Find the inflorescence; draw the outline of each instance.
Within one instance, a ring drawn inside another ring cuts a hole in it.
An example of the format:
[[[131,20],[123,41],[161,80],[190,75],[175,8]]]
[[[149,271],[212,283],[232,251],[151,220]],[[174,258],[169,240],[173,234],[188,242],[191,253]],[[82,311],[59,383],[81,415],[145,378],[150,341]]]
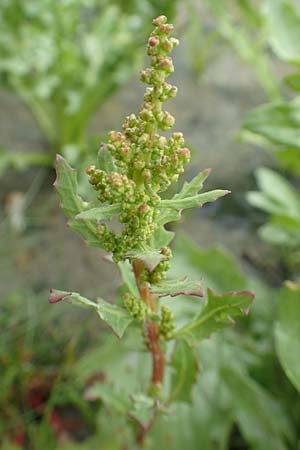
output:
[[[121,210],[119,220],[122,225],[122,231],[118,234],[108,228],[106,224],[99,225],[98,230],[104,249],[112,253],[115,261],[123,260],[131,249],[140,247],[148,241],[156,230],[156,219],[159,212],[159,206],[161,199],[159,194],[167,189],[171,183],[176,182],[190,158],[190,150],[186,147],[182,133],[174,131],[169,138],[158,134],[158,130],[167,131],[173,127],[175,120],[171,114],[163,109],[163,103],[167,100],[175,97],[177,93],[177,88],[166,82],[166,78],[174,71],[172,59],[167,55],[180,43],[177,39],[169,36],[173,30],[173,25],[168,24],[166,16],[158,16],[153,22],[155,27],[148,41],[147,51],[151,59],[150,68],[144,69],[141,73],[141,81],[148,85],[144,95],[144,102],[138,115],[132,114],[126,117],[122,127],[122,131],[111,131],[108,135],[108,143],[100,146],[109,152],[113,160],[115,169],[109,173],[93,165],[88,167],[86,171],[89,177],[89,181],[97,192],[100,202],[111,205],[116,203],[120,204]],[[160,280],[167,269],[171,253],[169,249],[163,249],[167,257],[156,269],[154,273],[149,274],[149,282],[156,282]]]

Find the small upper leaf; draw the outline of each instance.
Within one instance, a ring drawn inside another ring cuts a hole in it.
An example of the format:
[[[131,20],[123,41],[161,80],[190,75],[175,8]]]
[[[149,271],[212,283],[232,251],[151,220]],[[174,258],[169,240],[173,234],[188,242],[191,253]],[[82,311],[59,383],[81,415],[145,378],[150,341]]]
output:
[[[81,221],[76,220],[75,217],[84,211],[88,208],[88,203],[83,201],[83,199],[78,195],[77,172],[65,160],[62,156],[57,155],[56,160],[56,167],[57,177],[54,184],[55,187],[61,200],[61,205],[65,213],[70,218],[68,223],[71,228],[79,233],[85,238],[88,245],[98,247],[102,247],[101,240],[97,231],[97,223],[91,220]]]
[[[99,150],[97,160],[97,167],[107,173],[110,173],[116,170],[113,158],[111,154],[107,148],[105,144],[102,144]]]
[[[126,256],[130,258],[134,258],[143,262],[149,271],[152,272],[159,263],[163,260],[168,259],[165,255],[161,253],[159,249],[153,249],[150,247],[144,247],[144,249],[134,249],[127,253]]]
[[[180,210],[189,208],[200,207],[204,204],[208,202],[212,202],[223,196],[225,196],[231,192],[227,190],[212,190],[214,191],[209,191],[202,194],[199,194],[192,196],[180,198],[177,198],[162,200],[160,204],[160,208],[173,208],[177,210]]]
[[[115,204],[111,205],[107,205],[100,207],[88,209],[77,215],[76,214],[76,219],[81,220],[87,221],[92,220],[98,221],[111,219],[112,217],[121,212],[121,205],[119,204]]]
[[[195,195],[202,189],[204,181],[206,180],[209,175],[211,171],[211,169],[207,169],[203,171],[202,171],[189,182],[185,182],[180,192],[179,193],[174,195],[174,200],[177,199],[182,199],[188,197],[194,196]]]
[[[202,297],[204,296],[202,282],[202,280],[191,280],[187,277],[182,279],[166,280],[157,285],[152,285],[151,288],[152,292],[160,297],[169,296],[173,297],[180,295],[188,295]]]
[[[197,316],[189,323],[174,333],[174,337],[183,337],[192,345],[197,343],[202,340],[209,337],[213,332],[233,324],[234,322],[233,317],[242,315],[247,313],[248,309],[252,302],[254,297],[253,293],[249,291],[243,291],[231,292],[220,295],[216,295],[212,290],[208,289],[207,300],[205,305]]]

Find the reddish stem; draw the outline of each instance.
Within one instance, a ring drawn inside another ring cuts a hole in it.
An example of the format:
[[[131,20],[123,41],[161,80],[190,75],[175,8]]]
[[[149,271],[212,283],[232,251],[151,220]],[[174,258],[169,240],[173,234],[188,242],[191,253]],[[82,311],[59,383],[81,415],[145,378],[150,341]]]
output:
[[[160,385],[163,383],[165,364],[165,358],[164,353],[160,346],[159,339],[159,329],[158,324],[150,320],[146,320],[146,327],[147,335],[149,343],[149,349],[152,355],[152,376],[151,380],[153,385]],[[155,296],[151,293],[147,284],[146,283],[142,284],[140,282],[140,277],[142,272],[144,268],[144,264],[138,260],[134,260],[133,265],[133,270],[135,275],[136,283],[140,293],[142,299],[151,309],[154,313],[156,310],[156,301]]]

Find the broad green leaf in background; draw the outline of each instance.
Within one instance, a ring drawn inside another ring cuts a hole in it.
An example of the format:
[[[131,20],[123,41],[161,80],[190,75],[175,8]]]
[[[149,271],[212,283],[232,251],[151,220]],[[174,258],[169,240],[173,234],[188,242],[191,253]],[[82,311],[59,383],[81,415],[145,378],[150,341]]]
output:
[[[219,247],[212,247],[208,249],[202,249],[191,239],[185,235],[181,234],[176,236],[174,247],[174,263],[171,269],[174,277],[182,275],[183,267],[190,277],[197,277],[202,276],[206,285],[211,287],[215,292],[226,292],[232,289],[237,290],[243,290],[247,288],[247,281],[238,263],[234,258],[232,254],[228,252],[224,249]]]
[[[272,449],[273,450],[288,450],[286,439],[292,440],[291,425],[287,420],[283,410],[279,406],[267,391],[258,384],[246,374],[233,369],[227,364],[222,370],[222,379],[230,393],[233,410],[232,412],[243,435],[250,446],[251,449],[260,450]]]
[[[300,105],[298,101],[293,101],[289,102],[276,102],[263,105],[249,112],[246,116],[243,124],[243,128],[248,131],[266,138],[275,144],[284,145],[299,149],[300,149],[300,134],[299,130],[300,126]]]
[[[299,65],[300,63],[300,12],[294,7],[290,1],[284,0],[267,0],[264,9],[264,15],[267,37],[272,48],[279,58],[285,61]]]
[[[126,329],[133,320],[126,310],[115,305],[109,303],[101,299],[97,298],[97,303],[93,302],[86,298],[75,292],[70,292],[50,289],[49,303],[57,303],[64,300],[69,301],[74,304],[79,306],[88,307],[92,308],[96,310],[100,317],[112,330],[120,339],[122,337]]]
[[[192,400],[192,389],[197,379],[199,368],[198,360],[192,348],[183,340],[178,340],[172,355],[171,361],[171,365],[174,369],[171,380],[170,401],[191,402]]]
[[[284,370],[290,380],[300,393],[300,284],[289,282],[282,289],[279,297],[278,314],[278,320],[275,326],[275,336],[276,348],[279,359]]]
[[[119,270],[120,270],[122,279],[126,287],[130,293],[136,297],[139,297],[139,294],[138,289],[136,285],[135,278],[132,268],[132,267],[128,260],[124,261],[120,261],[118,264]]]
[[[234,324],[233,317],[240,316],[247,313],[254,297],[253,293],[249,291],[239,291],[226,293],[221,295],[217,295],[210,289],[208,289],[206,302],[200,313],[186,325],[174,332],[174,337],[186,339],[192,346],[198,343],[202,340],[209,337],[212,333],[230,325]]]

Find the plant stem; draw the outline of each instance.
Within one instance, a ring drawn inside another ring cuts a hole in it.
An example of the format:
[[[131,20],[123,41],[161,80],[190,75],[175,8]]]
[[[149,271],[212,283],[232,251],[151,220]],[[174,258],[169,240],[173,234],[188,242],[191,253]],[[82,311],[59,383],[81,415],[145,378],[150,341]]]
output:
[[[149,349],[152,355],[152,376],[151,380],[154,393],[160,388],[163,382],[165,365],[165,357],[164,352],[160,346],[159,337],[159,329],[158,324],[151,320],[147,320],[145,325],[148,339],[149,343]],[[142,283],[141,285],[140,278],[141,274],[144,269],[144,264],[138,260],[133,260],[133,269],[137,286],[140,293],[142,299],[151,309],[154,313],[156,310],[156,298],[150,291],[147,283]]]

